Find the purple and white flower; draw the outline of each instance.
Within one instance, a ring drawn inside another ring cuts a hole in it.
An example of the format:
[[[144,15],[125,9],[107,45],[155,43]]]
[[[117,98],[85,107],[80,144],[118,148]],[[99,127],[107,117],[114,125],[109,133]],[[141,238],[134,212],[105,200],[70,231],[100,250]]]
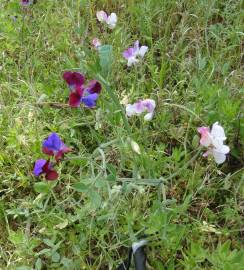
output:
[[[144,116],[144,120],[148,121],[152,120],[154,113],[154,112],[156,105],[155,101],[152,99],[146,99],[144,100],[140,100],[137,102],[133,104],[128,104],[126,107],[126,113],[128,117],[134,116],[135,115],[139,115],[145,112],[147,113]]]
[[[223,144],[226,139],[225,133],[223,127],[218,124],[218,122],[215,123],[214,123],[211,130],[207,127],[202,127],[198,128],[198,132],[199,132],[201,136],[200,143],[203,146],[207,147],[207,152],[205,152],[203,156],[206,157],[210,155],[212,155],[213,156],[216,163],[219,164],[223,163],[226,159],[226,155],[230,152],[230,150],[229,146]]]
[[[129,48],[123,52],[123,56],[128,62],[127,61],[127,66],[131,66],[138,63],[140,59],[142,59],[148,50],[148,47],[146,46],[139,46],[139,42],[138,40],[134,43],[134,47],[131,47]]]
[[[114,13],[112,13],[108,16],[106,12],[102,11],[98,11],[96,14],[96,16],[98,20],[99,21],[103,23],[106,23],[110,29],[111,29],[115,28],[117,21],[117,15]]]

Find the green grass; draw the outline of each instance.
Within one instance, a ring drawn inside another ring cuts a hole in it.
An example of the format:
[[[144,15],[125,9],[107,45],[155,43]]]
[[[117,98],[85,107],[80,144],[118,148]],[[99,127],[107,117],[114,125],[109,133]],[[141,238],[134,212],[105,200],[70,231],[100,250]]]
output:
[[[69,269],[115,269],[127,255],[127,249],[131,243],[146,234],[152,240],[148,246],[148,269],[189,269],[244,270],[243,233],[243,198],[244,194],[243,175],[243,121],[241,110],[243,91],[243,81],[241,65],[243,29],[241,1],[221,0],[180,1],[158,0],[99,1],[77,0],[40,0],[25,12],[21,8],[18,0],[0,0],[0,7],[0,224],[0,269],[14,270]],[[95,110],[52,107],[50,102],[67,103],[68,90],[62,78],[63,70],[75,69],[85,73],[88,79],[98,78],[103,84],[103,91]],[[58,181],[50,184],[31,175],[35,159],[45,156],[41,152],[41,142],[52,132],[57,132],[67,144],[75,149],[58,168],[60,176]],[[226,162],[220,166],[202,157],[203,149],[199,150],[199,141],[196,128],[202,125],[210,126],[218,120],[225,129],[231,151]],[[131,103],[140,98],[154,98],[157,103],[156,114],[149,124],[139,117],[127,120],[119,103],[126,95]],[[149,48],[142,65],[128,69],[122,55],[123,50],[129,47],[137,39]],[[103,44],[111,44],[113,50],[111,70],[107,73],[108,66],[99,67],[99,54],[91,46],[91,40],[95,37],[101,38]],[[118,24],[112,32],[97,22],[95,15],[98,10],[118,13]],[[141,148],[140,156],[132,150],[130,140],[134,140]]]

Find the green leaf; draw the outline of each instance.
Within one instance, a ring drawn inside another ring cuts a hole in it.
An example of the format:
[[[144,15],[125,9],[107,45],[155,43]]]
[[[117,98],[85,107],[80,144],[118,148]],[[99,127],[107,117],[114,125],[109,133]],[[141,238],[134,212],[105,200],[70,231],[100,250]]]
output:
[[[34,184],[34,190],[39,193],[49,193],[50,191],[50,185],[48,183],[42,182],[38,182]]]
[[[60,261],[60,254],[56,252],[55,251],[52,255],[52,259],[51,257],[52,261],[52,262],[56,262],[56,263]]]
[[[102,69],[102,74],[105,76],[109,75],[107,74],[111,71],[112,63],[112,46],[110,45],[104,45],[99,48],[99,55],[100,65]]]
[[[98,208],[101,205],[102,199],[99,193],[93,190],[90,190],[89,193],[89,197],[91,201],[91,203],[94,208]]]
[[[87,192],[89,189],[89,187],[83,183],[81,182],[77,182],[79,183],[75,183],[73,186],[74,189],[79,192]]]

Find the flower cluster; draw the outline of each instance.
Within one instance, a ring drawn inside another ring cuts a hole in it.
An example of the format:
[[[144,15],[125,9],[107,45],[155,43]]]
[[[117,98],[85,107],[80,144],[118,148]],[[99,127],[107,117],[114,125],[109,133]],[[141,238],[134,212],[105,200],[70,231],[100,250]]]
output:
[[[101,91],[101,85],[98,81],[94,80],[90,81],[86,86],[84,85],[85,81],[85,76],[78,72],[72,72],[68,71],[63,74],[63,77],[70,89],[69,100],[69,105],[72,107],[79,107],[82,102],[86,107],[92,108],[96,105],[96,101]]]
[[[63,158],[65,153],[71,152],[71,148],[67,147],[64,143],[56,133],[51,133],[49,137],[43,141],[42,146],[42,150],[44,154],[54,157],[56,161],[56,163],[52,162],[48,159],[49,160],[41,159],[37,160],[35,163],[33,172],[35,176],[39,176],[44,173],[46,180],[55,180],[58,178],[58,174],[56,170],[54,170],[54,166]]]
[[[85,84],[85,76],[78,72],[67,71],[63,73],[63,78],[68,85],[70,90],[69,97],[69,105],[72,107],[79,107],[82,102],[86,107],[91,108],[95,107],[98,98],[102,88],[100,83],[96,80],[92,80]],[[64,144],[64,143],[56,133],[52,133],[48,138],[43,141],[42,148],[43,153],[53,158],[53,161],[42,159],[38,159],[35,163],[33,172],[35,176],[45,175],[46,180],[55,180],[58,178],[58,174],[54,167],[57,164],[63,159],[65,154],[72,150]],[[226,155],[229,153],[230,149],[224,142],[226,138],[223,127],[217,122],[213,124],[211,131],[208,127],[201,127],[197,129],[201,136],[200,144],[208,149],[204,154],[205,157],[212,155],[216,163],[219,164],[223,163],[226,159]],[[147,99],[140,99],[136,102],[132,104],[127,104],[125,110],[128,117],[144,114],[144,120],[149,121],[153,119],[156,104],[155,100],[149,98]],[[139,41],[137,40],[132,48],[131,46],[123,52],[123,56],[127,61],[127,66],[129,67],[139,63],[145,55],[148,50],[148,46],[139,46]],[[110,29],[112,29],[116,26],[117,20],[117,16],[114,12],[108,16],[106,12],[100,11],[96,14],[98,21],[107,24]],[[102,42],[95,37],[92,41],[93,48],[98,49],[102,46]],[[140,154],[140,149],[138,144],[132,141],[132,147],[134,151]],[[31,4],[32,0],[22,0],[21,4],[25,6]]]

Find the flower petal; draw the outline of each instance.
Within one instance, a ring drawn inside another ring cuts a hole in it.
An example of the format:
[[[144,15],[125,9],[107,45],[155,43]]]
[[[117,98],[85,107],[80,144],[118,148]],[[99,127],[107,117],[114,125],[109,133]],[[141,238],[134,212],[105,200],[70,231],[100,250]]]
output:
[[[106,21],[106,22],[108,25],[110,29],[111,29],[115,28],[117,21],[117,15],[115,13],[111,13],[110,16],[109,15]]]
[[[152,113],[154,110],[156,106],[156,102],[152,99],[146,99],[142,101],[142,103],[144,107],[148,112]]]
[[[218,124],[218,122],[217,122],[213,124],[211,131],[211,135],[215,138],[223,141],[226,140],[225,132],[224,131],[223,127]]]
[[[213,149],[212,152],[214,158],[216,163],[218,164],[222,164],[226,159],[226,155],[225,154],[220,152],[215,149]]]
[[[76,92],[71,92],[69,96],[69,105],[72,107],[79,107],[81,102],[81,96]]]
[[[36,176],[38,176],[43,173],[43,168],[47,161],[43,159],[38,159],[40,160],[36,160],[33,171],[33,174]]]
[[[146,46],[141,46],[138,52],[138,55],[143,58],[145,54],[148,50],[148,47]]]
[[[97,93],[98,95],[101,91],[101,87],[102,88],[100,83],[98,81],[94,80],[92,80],[91,82],[90,80],[88,87],[84,90],[91,94]]]
[[[98,21],[102,22],[106,22],[108,18],[106,12],[102,11],[98,11],[96,14],[96,16],[98,20]]]
[[[43,145],[42,143],[43,148],[47,148],[50,151],[59,151],[62,145],[62,142],[60,138],[57,133],[52,133],[47,139],[43,141]]]
[[[84,84],[85,80],[85,76],[78,72],[74,72],[68,71],[66,72],[64,72],[63,77],[65,81],[66,81],[69,86],[70,87],[72,88],[76,86],[82,86]]]
[[[54,170],[49,170],[46,174],[45,179],[46,177],[46,180],[54,181],[55,180],[58,178],[58,173]]]
[[[96,93],[92,93],[94,94],[90,94],[82,98],[81,100],[86,106],[90,108],[96,106],[96,101],[98,97],[98,94]]]
[[[144,117],[145,122],[146,121],[148,121],[152,120],[153,116],[154,116],[154,112],[150,112],[152,113],[147,113]]]
[[[51,149],[50,151],[47,147],[42,147],[42,152],[47,155],[52,156],[54,155],[54,153]]]
[[[201,136],[200,143],[202,145],[206,147],[207,147],[212,143],[212,139],[209,131],[210,131],[208,127],[201,127],[197,129]]]
[[[133,105],[131,104],[127,104],[126,109],[126,114],[129,118],[130,117],[136,114],[135,109],[134,103]]]
[[[130,48],[132,47],[129,48],[123,52],[123,57],[128,60],[129,58],[134,56],[134,48]]]

